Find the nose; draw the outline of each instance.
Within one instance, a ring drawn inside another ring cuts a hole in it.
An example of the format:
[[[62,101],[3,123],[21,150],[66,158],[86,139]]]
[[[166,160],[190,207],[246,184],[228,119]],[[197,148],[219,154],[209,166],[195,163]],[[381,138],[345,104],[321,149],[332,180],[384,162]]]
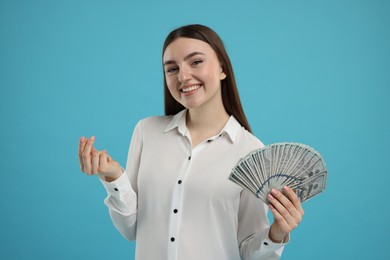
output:
[[[185,82],[191,79],[192,75],[191,77],[191,72],[190,68],[186,67],[187,66],[182,66],[179,71],[178,76],[178,80],[183,83],[184,82]]]

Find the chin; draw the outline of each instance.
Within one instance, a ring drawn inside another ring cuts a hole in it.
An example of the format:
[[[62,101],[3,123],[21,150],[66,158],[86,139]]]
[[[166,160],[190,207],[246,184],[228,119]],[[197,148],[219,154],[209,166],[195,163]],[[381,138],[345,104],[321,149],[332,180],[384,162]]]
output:
[[[189,102],[184,105],[187,109],[196,109],[201,107],[204,103],[202,102]]]
[[[179,102],[187,109],[195,109],[201,106],[202,104],[202,102],[199,102],[195,100],[189,100],[191,101],[183,102]]]

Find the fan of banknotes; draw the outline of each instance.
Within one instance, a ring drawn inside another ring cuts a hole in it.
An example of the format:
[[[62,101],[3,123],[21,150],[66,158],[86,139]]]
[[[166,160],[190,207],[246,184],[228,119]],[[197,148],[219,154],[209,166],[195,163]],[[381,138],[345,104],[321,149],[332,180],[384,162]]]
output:
[[[229,179],[262,200],[268,204],[267,194],[274,188],[280,190],[286,185],[295,190],[297,195],[302,203],[320,193],[325,189],[327,177],[327,170],[322,156],[312,148],[304,144],[298,143],[275,143],[257,150],[253,151],[239,161],[233,169],[229,177]]]

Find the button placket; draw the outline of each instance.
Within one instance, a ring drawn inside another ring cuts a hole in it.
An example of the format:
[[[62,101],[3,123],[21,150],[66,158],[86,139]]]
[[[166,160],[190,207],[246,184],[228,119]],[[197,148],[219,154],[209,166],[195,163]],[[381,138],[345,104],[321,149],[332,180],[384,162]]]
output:
[[[177,252],[179,240],[178,233],[179,228],[182,204],[182,196],[184,187],[184,183],[191,168],[192,163],[196,157],[196,154],[200,152],[203,148],[207,147],[208,143],[204,142],[204,143],[200,144],[193,149],[189,145],[189,150],[190,152],[186,160],[183,162],[183,166],[178,176],[177,182],[174,187],[172,200],[171,205],[171,213],[169,223],[169,231],[168,258],[169,260],[177,259]]]
[[[183,185],[185,177],[190,169],[191,165],[191,161],[192,155],[190,154],[184,162],[182,168],[179,173],[177,181],[174,187],[171,205],[171,213],[169,223],[169,238],[168,255],[168,259],[176,259],[177,255],[178,235],[178,231],[181,211],[180,211],[182,200]]]

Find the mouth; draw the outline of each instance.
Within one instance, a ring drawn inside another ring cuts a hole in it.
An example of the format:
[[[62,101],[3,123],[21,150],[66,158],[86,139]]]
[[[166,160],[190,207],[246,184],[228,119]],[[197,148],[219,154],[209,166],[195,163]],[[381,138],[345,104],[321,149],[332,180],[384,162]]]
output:
[[[202,88],[202,84],[196,84],[198,85],[193,85],[184,87],[181,89],[180,90],[181,93],[187,93],[192,92],[200,88],[201,86]]]

